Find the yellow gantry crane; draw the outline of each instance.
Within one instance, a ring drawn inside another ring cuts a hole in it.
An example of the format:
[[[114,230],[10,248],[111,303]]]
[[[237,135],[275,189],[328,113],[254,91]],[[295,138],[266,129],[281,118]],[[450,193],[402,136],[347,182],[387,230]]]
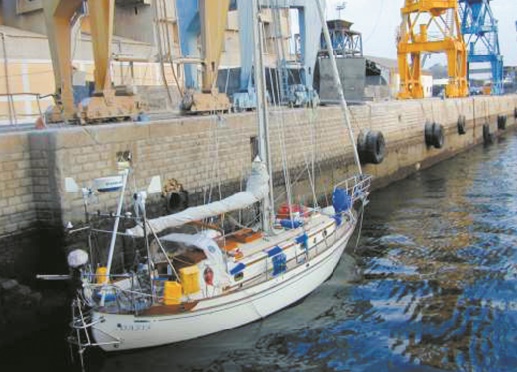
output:
[[[445,96],[450,97],[464,97],[468,95],[467,69],[467,49],[461,31],[461,27],[458,10],[458,0],[404,0],[406,5],[400,10],[403,18],[398,39],[398,61],[400,77],[400,87],[398,99],[424,98],[424,92],[421,79],[422,63],[422,53],[437,53],[444,52],[447,56],[449,81],[445,89]]]
[[[84,5],[85,0],[44,0],[43,5],[56,85],[55,101],[56,105],[53,111],[48,117],[49,121],[70,121],[84,123],[116,119],[120,120],[130,118],[139,114],[142,104],[130,89],[116,89],[112,85],[110,74],[111,51],[113,31],[113,22],[115,6],[115,0],[90,0],[86,2],[90,19],[92,44],[95,68],[94,76],[95,84],[95,91],[93,96],[76,105],[73,97],[72,74],[71,34],[73,25],[77,20],[77,16]]]
[[[178,15],[181,53],[184,57],[176,61],[184,64],[186,90],[182,97],[181,108],[183,112],[196,113],[215,111],[229,111],[231,106],[230,101],[226,93],[220,93],[217,88],[217,79],[221,57],[224,45],[228,14],[230,6],[230,0],[176,0]],[[198,80],[198,68],[201,64],[201,86]],[[200,45],[197,43],[200,35]]]

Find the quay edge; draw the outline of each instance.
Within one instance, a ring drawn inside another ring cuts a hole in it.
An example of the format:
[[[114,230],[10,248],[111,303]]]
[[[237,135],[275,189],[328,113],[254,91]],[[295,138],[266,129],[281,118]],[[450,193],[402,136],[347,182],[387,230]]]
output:
[[[239,189],[249,167],[252,155],[252,138],[257,136],[255,113],[231,114],[233,115],[183,117],[144,123],[121,123],[21,131],[0,134],[0,241],[12,241],[12,237],[41,226],[61,231],[68,220],[77,225],[84,221],[82,195],[66,193],[64,189],[64,177],[73,177],[78,185],[87,185],[95,178],[116,174],[117,156],[130,150],[138,188],[144,188],[153,176],[160,175],[163,181],[174,177],[189,192],[191,204],[199,204],[209,187],[221,187],[224,195]],[[364,171],[375,176],[375,187],[381,187],[483,142],[483,124],[489,124],[491,134],[498,135],[497,115],[507,116],[507,130],[515,126],[515,110],[517,106],[517,94],[495,97],[475,97],[459,99],[434,99],[372,103],[351,107],[352,124],[357,136],[360,130],[382,131],[386,142],[386,157],[380,165],[365,165]],[[272,110],[270,117],[273,162],[277,165],[274,182],[277,187],[282,185],[279,123],[283,125],[289,166],[296,172],[306,166],[306,160],[315,148],[316,168],[323,177],[317,188],[320,193],[325,193],[325,180],[336,179],[353,169],[353,158],[339,107],[319,107],[315,112],[298,108],[291,115]],[[426,121],[439,123],[444,126],[445,144],[441,149],[425,146],[424,129]],[[152,215],[165,214],[164,201],[158,195],[150,199]],[[466,117],[466,134],[458,134],[457,121],[462,114]],[[108,207],[116,204],[110,194],[98,196],[100,203]],[[0,262],[0,277],[13,271]],[[2,244],[4,250],[17,249],[11,245]],[[13,252],[0,252],[0,258]],[[310,192],[307,188],[306,200],[310,200]],[[48,247],[39,247],[43,254]],[[217,173],[215,163],[220,166]],[[30,249],[36,249],[32,243]]]

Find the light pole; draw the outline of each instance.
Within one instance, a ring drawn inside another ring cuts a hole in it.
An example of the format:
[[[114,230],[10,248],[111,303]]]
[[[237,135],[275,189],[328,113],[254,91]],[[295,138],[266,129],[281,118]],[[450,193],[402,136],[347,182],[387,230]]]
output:
[[[338,19],[341,19],[341,14],[340,16],[342,9],[343,11],[346,7],[346,2],[342,1],[344,2],[339,3],[341,4],[336,5],[336,9],[338,12]]]

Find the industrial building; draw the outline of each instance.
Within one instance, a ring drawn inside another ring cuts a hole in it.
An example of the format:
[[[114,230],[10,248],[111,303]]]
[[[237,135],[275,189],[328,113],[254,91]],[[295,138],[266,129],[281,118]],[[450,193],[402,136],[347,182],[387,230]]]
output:
[[[180,100],[179,89],[182,89],[183,65],[176,63],[180,56],[180,44],[175,2],[163,0],[116,0],[112,49],[111,78],[114,85],[131,85],[142,95],[148,97],[149,110],[177,109]],[[53,101],[51,95],[56,91],[49,44],[46,35],[45,19],[42,0],[0,0],[0,33],[2,40],[0,66],[0,123],[33,122]],[[88,10],[84,9],[72,33],[72,57],[74,94],[76,102],[88,94],[94,79],[94,67]],[[265,64],[270,67],[276,66],[275,40],[281,38],[286,47],[284,51],[291,53],[288,46],[291,35],[288,9],[280,10],[280,33],[273,31],[273,18],[271,10],[264,10]],[[220,66],[222,70],[240,68],[239,25],[237,11],[233,10],[228,15]],[[223,89],[228,75],[221,74]],[[168,98],[166,85],[172,97],[172,102]],[[287,59],[294,60],[295,54],[289,54]]]
[[[352,22],[339,19],[327,21],[347,100],[354,102],[431,97],[433,93],[432,74],[422,69],[428,53],[439,53],[444,50],[457,54],[458,63],[449,68],[449,95],[466,95],[467,72],[476,73],[473,69],[466,71],[465,64],[492,60],[491,74],[497,79],[492,94],[501,94],[504,89],[500,80],[502,62],[498,46],[496,21],[491,13],[489,0],[477,1],[460,0],[456,5],[439,6],[439,13],[447,14],[449,23],[454,24],[454,36],[462,46],[460,30],[469,44],[468,62],[464,46],[455,51],[449,48],[447,35],[443,35],[443,40],[426,40],[428,32],[436,32],[421,24],[421,36],[412,21],[437,18],[425,10],[406,5],[403,9],[403,20],[398,37],[399,61],[375,56],[364,56],[361,32],[352,29]],[[110,70],[111,83],[115,86],[129,86],[145,98],[148,112],[177,110],[181,101],[181,92],[188,88],[187,80],[192,79],[192,72],[186,72],[191,55],[185,58],[177,9],[181,1],[151,0],[116,0],[115,5]],[[54,102],[52,95],[56,92],[55,79],[42,0],[0,0],[0,54],[0,123],[34,122]],[[325,44],[322,37],[319,47],[312,47],[318,54],[318,62],[313,71],[302,64],[307,48],[303,39],[308,29],[293,36],[293,12],[289,8],[302,9],[306,3],[294,0],[274,9],[264,9],[261,17],[265,39],[264,50],[268,89],[273,99],[281,100],[290,94],[287,87],[305,86],[316,91],[323,104],[335,102],[336,94],[330,76]],[[242,42],[236,0],[232,0],[225,24],[224,41],[215,84],[219,91],[230,96],[241,93],[246,89],[241,66],[251,64],[250,60],[243,61]],[[94,76],[91,30],[88,2],[84,2],[81,10],[74,15],[75,24],[71,39],[74,98],[75,104],[92,94]],[[493,47],[481,51],[474,45],[487,26],[490,30]],[[201,80],[203,72],[201,66],[197,66],[194,79]],[[199,47],[191,54],[195,56]]]

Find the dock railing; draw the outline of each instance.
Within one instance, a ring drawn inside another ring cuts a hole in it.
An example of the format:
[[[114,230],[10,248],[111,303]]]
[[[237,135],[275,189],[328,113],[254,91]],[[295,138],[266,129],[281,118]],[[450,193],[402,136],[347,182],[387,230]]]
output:
[[[7,101],[7,115],[0,111],[0,124],[17,125],[23,123],[33,123],[39,117],[41,117],[45,125],[45,117],[42,109],[41,100],[52,96],[50,95],[42,95],[38,93],[26,92],[22,92],[18,93],[4,93],[0,94],[0,102]],[[37,103],[37,111],[27,113],[27,110],[23,113],[17,111],[15,102],[20,102],[26,104],[30,104],[31,108],[34,101]],[[30,121],[24,120],[20,122],[19,118],[30,118]],[[4,122],[4,117],[7,117],[8,121]],[[18,97],[22,97],[22,99],[15,99]]]

